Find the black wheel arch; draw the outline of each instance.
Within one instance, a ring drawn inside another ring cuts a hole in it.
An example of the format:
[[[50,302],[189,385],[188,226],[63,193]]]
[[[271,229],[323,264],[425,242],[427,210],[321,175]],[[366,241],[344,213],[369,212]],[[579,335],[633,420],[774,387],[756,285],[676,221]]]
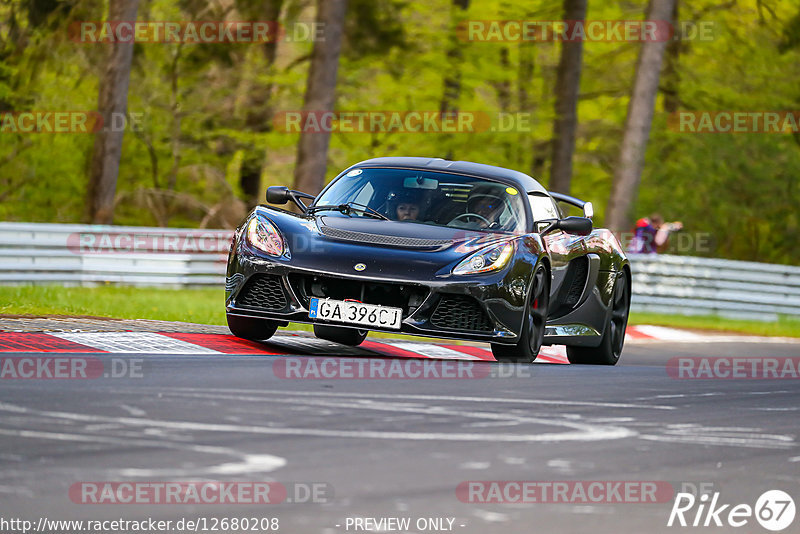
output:
[[[527,286],[525,297],[525,306],[529,303],[533,289],[534,278],[534,274],[539,267],[540,266],[544,266],[545,270],[545,278],[548,284],[548,290],[552,280],[551,259],[545,254],[541,254],[531,270]],[[524,314],[522,319],[524,321]]]

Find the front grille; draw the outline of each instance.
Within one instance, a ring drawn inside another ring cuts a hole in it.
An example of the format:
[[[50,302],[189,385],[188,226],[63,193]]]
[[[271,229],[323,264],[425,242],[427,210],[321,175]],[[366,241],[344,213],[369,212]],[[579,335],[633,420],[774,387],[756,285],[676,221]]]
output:
[[[247,282],[236,299],[237,305],[255,308],[270,311],[279,311],[285,309],[288,303],[281,281],[280,277],[276,275],[269,275],[255,274]]]
[[[415,312],[425,299],[429,290],[423,286],[412,284],[377,282],[325,276],[293,273],[289,275],[289,282],[299,299],[308,307],[310,298],[314,297],[338,300],[352,299],[365,303],[402,308],[404,318]]]
[[[492,330],[491,322],[481,306],[474,298],[462,295],[444,295],[439,302],[431,318],[431,323],[438,327],[456,330],[461,330],[487,332]]]
[[[416,248],[438,248],[451,245],[453,241],[445,239],[428,239],[404,237],[357,232],[339,229],[326,226],[321,226],[321,232],[328,237],[340,240],[357,242],[367,244],[373,244],[393,247]]]

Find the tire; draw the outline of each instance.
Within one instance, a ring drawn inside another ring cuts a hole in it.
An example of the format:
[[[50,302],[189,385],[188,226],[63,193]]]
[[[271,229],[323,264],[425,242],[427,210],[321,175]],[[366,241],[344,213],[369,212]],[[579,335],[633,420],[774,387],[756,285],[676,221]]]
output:
[[[358,346],[364,341],[368,334],[368,330],[363,330],[348,328],[317,325],[313,325],[314,335],[318,338],[344,345],[353,346]]]
[[[255,341],[266,340],[273,336],[279,326],[278,322],[262,319],[248,317],[244,317],[227,314],[227,322],[230,330],[234,336],[245,339]]]
[[[532,363],[536,358],[543,343],[549,303],[550,277],[546,268],[540,264],[537,268],[534,275],[529,298],[526,308],[526,315],[519,341],[516,345],[491,344],[491,348],[496,361],[504,363]]]
[[[567,346],[567,352],[568,360],[573,364],[608,365],[616,365],[622,352],[630,307],[630,285],[627,275],[623,273],[615,282],[611,305],[611,309],[598,347],[581,347]]]

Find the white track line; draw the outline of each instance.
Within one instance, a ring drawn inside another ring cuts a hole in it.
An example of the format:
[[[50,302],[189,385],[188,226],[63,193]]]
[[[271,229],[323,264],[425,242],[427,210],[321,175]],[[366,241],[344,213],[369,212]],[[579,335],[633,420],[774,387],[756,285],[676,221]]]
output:
[[[429,343],[405,342],[388,341],[382,343],[404,350],[422,355],[430,358],[454,360],[471,360],[482,361],[479,357],[475,356],[438,345]]]

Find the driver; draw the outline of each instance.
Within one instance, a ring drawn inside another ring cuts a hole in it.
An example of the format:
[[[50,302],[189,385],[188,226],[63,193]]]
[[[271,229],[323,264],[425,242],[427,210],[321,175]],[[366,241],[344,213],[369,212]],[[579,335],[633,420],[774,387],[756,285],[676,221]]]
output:
[[[475,218],[481,228],[495,227],[499,226],[499,218],[502,213],[504,205],[503,198],[491,192],[483,191],[475,191],[470,196],[467,203],[467,209],[469,213],[473,213],[478,215],[484,219]]]
[[[388,215],[391,219],[399,221],[419,221],[421,209],[421,198],[418,192],[411,190],[403,190],[401,191],[393,191],[387,196]]]

